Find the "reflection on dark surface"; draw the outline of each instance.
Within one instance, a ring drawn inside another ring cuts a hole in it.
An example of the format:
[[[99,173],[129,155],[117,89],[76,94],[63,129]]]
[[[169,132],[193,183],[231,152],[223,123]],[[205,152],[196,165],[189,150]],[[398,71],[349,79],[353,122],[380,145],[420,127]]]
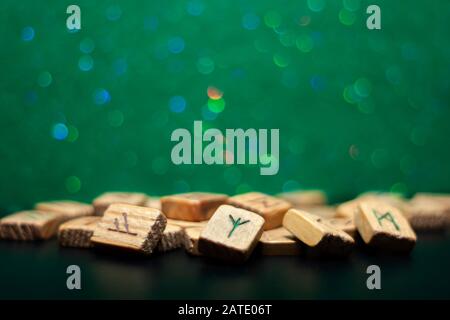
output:
[[[373,298],[450,298],[450,275],[449,236],[444,234],[419,235],[420,240],[410,256],[393,256],[359,248],[346,260],[313,259],[305,256],[289,257],[272,257],[255,254],[244,265],[230,265],[198,257],[189,256],[182,250],[147,257],[129,252],[116,252],[108,250],[93,250],[60,248],[55,240],[46,242],[28,243],[0,241],[0,299],[21,298],[86,299],[96,298],[107,299],[113,298],[128,299],[193,299],[197,298],[234,299],[266,298],[283,299],[325,299],[348,298],[354,299]],[[380,265],[382,274],[382,290],[372,292],[366,288],[366,267],[372,264]],[[82,291],[69,291],[66,287],[66,267],[72,264],[79,265],[82,271]]]

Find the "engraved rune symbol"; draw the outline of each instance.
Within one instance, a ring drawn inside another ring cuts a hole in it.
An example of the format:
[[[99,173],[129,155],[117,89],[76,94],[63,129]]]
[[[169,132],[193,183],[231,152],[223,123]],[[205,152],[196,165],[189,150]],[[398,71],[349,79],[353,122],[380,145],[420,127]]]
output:
[[[271,208],[279,204],[281,202],[268,199],[267,197],[263,196],[261,197],[260,197],[249,200],[249,202],[259,204],[261,204],[263,208]]]
[[[250,222],[250,220],[246,220],[241,222],[241,218],[239,218],[236,220],[231,216],[233,215],[229,215],[229,217],[233,225],[232,229],[231,230],[228,235],[228,238],[230,238],[234,231],[237,227],[246,223]]]
[[[265,198],[267,197],[258,197],[260,198],[256,198],[249,201],[250,202],[256,203],[260,203],[264,208],[268,208],[272,206],[274,204],[270,204],[268,199]]]
[[[127,234],[136,236],[137,234],[138,233],[133,233],[129,231],[129,226],[128,222],[127,215],[126,213],[122,213],[122,217],[123,215],[125,230],[127,231],[120,230],[120,226],[119,221],[116,217],[114,220],[115,229],[108,228],[108,230]]]
[[[382,226],[382,220],[386,219],[387,220],[392,223],[397,231],[400,231],[400,228],[396,222],[394,218],[390,212],[387,212],[384,214],[383,215],[379,213],[374,209],[372,211],[376,218],[380,226]]]
[[[129,227],[127,219],[127,217],[126,213],[121,214],[123,215],[125,228],[127,233],[129,233]]]

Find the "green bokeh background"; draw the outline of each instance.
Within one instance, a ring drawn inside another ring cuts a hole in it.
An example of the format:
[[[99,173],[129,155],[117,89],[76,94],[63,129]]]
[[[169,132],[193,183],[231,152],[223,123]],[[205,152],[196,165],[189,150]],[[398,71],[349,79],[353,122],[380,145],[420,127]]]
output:
[[[399,191],[409,195],[418,191],[450,191],[449,101],[450,43],[450,2],[446,0],[420,1],[313,0],[305,1],[131,1],[75,1],[81,7],[82,29],[74,34],[66,29],[66,9],[73,1],[2,0],[0,4],[1,71],[0,76],[0,178],[2,185],[0,196],[1,214],[33,206],[36,201],[65,198],[89,201],[101,192],[115,190],[143,191],[154,196],[191,190],[205,190],[231,194],[251,190],[275,193],[296,188],[322,188],[335,202],[371,189]],[[193,120],[203,120],[205,126],[220,128],[280,128],[280,170],[276,176],[260,176],[258,166],[176,166],[170,161],[171,131],[181,127],[192,130]],[[366,6],[377,3],[382,9],[382,30],[369,31],[366,27]],[[209,85],[223,91],[224,110],[216,115],[207,109]],[[170,103],[173,96],[182,96],[187,106],[182,113],[171,112]],[[63,140],[54,139],[54,128],[68,127],[69,135]],[[102,92],[111,98],[103,104],[99,104]]]

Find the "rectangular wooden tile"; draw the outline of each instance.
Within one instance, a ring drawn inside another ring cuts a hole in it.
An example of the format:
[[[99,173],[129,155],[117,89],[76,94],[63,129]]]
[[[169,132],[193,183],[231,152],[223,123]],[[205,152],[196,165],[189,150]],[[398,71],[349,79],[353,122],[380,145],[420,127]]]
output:
[[[159,252],[164,252],[172,250],[179,248],[183,245],[184,241],[184,231],[181,227],[172,225],[166,225],[166,228],[165,228],[160,241],[157,248]]]
[[[87,248],[92,247],[91,238],[93,235],[96,227],[101,218],[97,216],[87,216],[79,218],[70,220],[60,225],[58,232],[58,239],[61,246],[68,247],[72,247]]]
[[[303,208],[308,207],[323,206],[327,204],[327,196],[323,191],[319,190],[305,190],[301,191],[293,191],[281,193],[276,196],[285,200],[290,203],[294,207],[299,207]]]
[[[257,192],[252,192],[234,196],[228,199],[228,204],[238,208],[241,208],[258,214],[265,219],[264,230],[268,230],[280,227],[281,226],[284,214],[291,208],[291,204],[284,200],[261,193]]]
[[[101,216],[111,204],[126,204],[138,206],[145,206],[147,199],[147,195],[142,193],[120,192],[108,192],[99,196],[93,201],[93,205],[95,210],[95,214]]]
[[[293,234],[283,227],[280,227],[275,229],[264,231],[259,241],[258,245],[260,252],[264,255],[274,256],[275,255],[299,255],[302,251],[302,244]]]
[[[407,209],[403,211],[404,215],[408,220],[413,229],[418,232],[429,232],[444,231],[450,224],[450,198],[441,195],[437,196],[426,194],[418,194],[410,201]]]
[[[283,226],[299,239],[301,241],[318,252],[331,255],[345,255],[349,253],[354,245],[354,239],[345,232],[338,229],[329,224],[322,218],[311,214],[307,212],[295,209],[291,209],[286,214],[283,220]]]
[[[172,219],[188,221],[201,221],[208,220],[219,206],[225,203],[228,197],[227,195],[221,194],[198,192],[192,192],[194,193],[189,193],[166,196],[161,198],[161,207],[163,212],[168,218]]]
[[[158,244],[161,238],[167,222],[165,217],[158,209],[122,204],[112,204],[107,210],[95,229],[94,234],[90,241],[97,245],[105,245],[142,252],[146,254],[151,254]]]
[[[85,216],[90,216],[94,214],[94,209],[92,205],[87,204],[79,202],[67,200],[59,201],[40,202],[35,205],[35,209],[39,211],[54,212],[60,213],[65,216],[67,220]]]
[[[187,252],[192,255],[198,256],[202,254],[198,251],[198,241],[203,228],[195,227],[193,228],[188,228],[184,229],[184,247]]]
[[[66,219],[60,213],[52,212],[46,212],[33,210],[31,211],[22,211],[5,217],[0,220],[0,233],[3,239],[16,240],[29,240],[48,239],[56,235],[59,225]]]
[[[257,244],[263,232],[264,219],[259,215],[244,209],[236,208],[229,205],[221,205],[211,218],[205,228],[203,229],[198,242],[198,250],[202,255],[231,262],[243,262],[249,257]]]
[[[357,214],[355,214],[355,224],[359,233],[366,244],[388,251],[403,251],[408,252],[413,248],[416,242],[416,236],[408,221],[398,209],[383,202],[375,201],[368,201],[360,203]]]
[[[207,225],[207,220],[203,221],[190,221],[171,219],[167,219],[167,224],[170,225],[178,226],[184,229],[189,228],[202,228]]]

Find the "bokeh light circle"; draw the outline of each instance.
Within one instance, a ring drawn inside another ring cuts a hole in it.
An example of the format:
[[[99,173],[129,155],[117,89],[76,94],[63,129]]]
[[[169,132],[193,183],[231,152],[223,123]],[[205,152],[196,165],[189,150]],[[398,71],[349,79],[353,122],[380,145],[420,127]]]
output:
[[[52,135],[55,140],[59,140],[60,141],[64,140],[68,137],[69,131],[67,126],[63,123],[58,123],[54,125],[52,129]]]
[[[169,106],[171,111],[176,113],[180,113],[184,111],[186,107],[186,100],[181,96],[174,96],[170,98],[169,102]]]
[[[83,71],[89,71],[93,68],[94,62],[91,56],[89,55],[84,55],[79,58],[78,65],[79,69]]]
[[[22,29],[21,36],[22,40],[28,42],[28,41],[32,41],[34,39],[35,33],[34,29],[30,26],[27,26]]]

